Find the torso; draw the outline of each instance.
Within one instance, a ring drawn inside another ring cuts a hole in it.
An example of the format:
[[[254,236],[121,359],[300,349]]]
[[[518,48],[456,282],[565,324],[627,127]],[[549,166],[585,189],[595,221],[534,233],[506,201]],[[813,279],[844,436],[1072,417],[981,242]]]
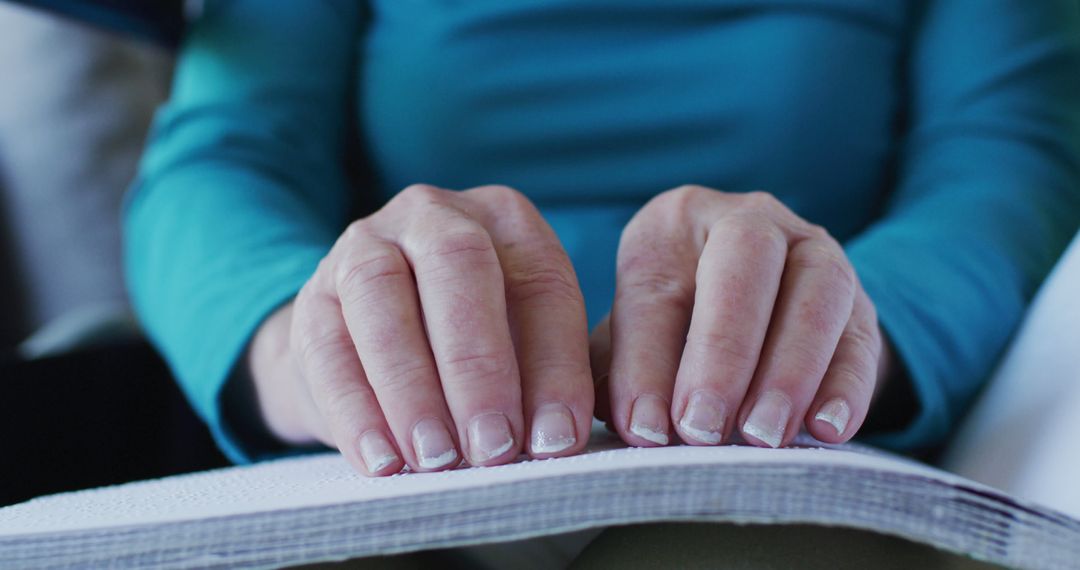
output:
[[[733,191],[767,190],[781,197],[798,212],[844,236],[858,229],[874,212],[888,186],[900,106],[901,70],[908,1],[900,0],[422,0],[372,0],[369,25],[360,46],[359,126],[382,192],[391,194],[414,181],[459,188],[492,182],[516,186],[540,202],[643,202],[658,192],[687,182]]]

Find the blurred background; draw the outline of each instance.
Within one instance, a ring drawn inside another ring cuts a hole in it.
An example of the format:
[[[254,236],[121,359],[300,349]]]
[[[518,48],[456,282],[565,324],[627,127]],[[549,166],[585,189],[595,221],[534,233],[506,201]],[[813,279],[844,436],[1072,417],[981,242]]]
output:
[[[17,2],[0,0],[0,389],[0,427],[5,435],[0,506],[43,494],[213,467],[225,463],[171,380],[167,369],[142,337],[128,308],[122,275],[120,212],[124,194],[132,179],[155,108],[166,98],[172,69],[172,50],[181,39],[185,12],[199,9],[197,4],[111,0],[81,1],[48,0]]]

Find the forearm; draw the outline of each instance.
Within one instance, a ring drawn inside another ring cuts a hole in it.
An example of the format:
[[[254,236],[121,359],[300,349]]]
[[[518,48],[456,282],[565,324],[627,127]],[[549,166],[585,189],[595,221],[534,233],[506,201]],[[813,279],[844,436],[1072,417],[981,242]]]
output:
[[[224,384],[242,365],[243,355],[260,324],[304,285],[347,221],[350,191],[340,160],[343,153],[350,81],[355,74],[353,50],[361,21],[360,4],[345,0],[270,6],[255,0],[210,3],[192,26],[179,60],[171,99],[157,120],[125,213],[128,286],[146,330],[169,361],[181,385],[229,455],[237,461],[250,458],[221,417]]]
[[[891,340],[896,360],[918,401],[914,418],[904,428],[876,436],[874,443],[911,450],[940,444],[989,373],[1041,282],[1080,223],[1080,74],[1080,47],[1075,40],[1080,16],[1073,1],[1051,0],[1034,4],[1017,0],[935,0],[920,14],[908,60],[910,80],[907,127],[900,152],[896,185],[881,219],[844,246],[878,311],[879,322]]]

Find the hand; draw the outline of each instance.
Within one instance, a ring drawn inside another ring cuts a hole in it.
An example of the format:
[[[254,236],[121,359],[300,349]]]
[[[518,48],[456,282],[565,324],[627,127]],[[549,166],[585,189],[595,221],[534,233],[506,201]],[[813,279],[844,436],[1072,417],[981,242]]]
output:
[[[274,435],[292,444],[316,439],[336,448],[363,474],[386,475],[399,471],[405,463],[418,472],[454,467],[463,455],[474,466],[508,463],[521,453],[527,432],[531,456],[546,457],[574,454],[586,444],[591,423],[593,396],[588,356],[588,333],[583,300],[571,263],[554,233],[523,194],[495,185],[456,193],[427,186],[411,186],[376,213],[349,226],[292,303],[266,321],[253,341],[249,361],[264,419]]]
[[[625,227],[618,254],[616,295],[611,314],[592,335],[593,372],[610,393],[598,395],[598,410],[629,444],[644,446],[667,445],[672,424],[684,442],[712,446],[726,440],[736,428],[749,443],[778,447],[789,443],[802,425],[820,441],[841,442],[850,439],[863,423],[879,378],[888,367],[875,312],[841,246],[824,230],[801,219],[766,193],[732,194],[699,187],[684,187],[660,195],[648,203]]]

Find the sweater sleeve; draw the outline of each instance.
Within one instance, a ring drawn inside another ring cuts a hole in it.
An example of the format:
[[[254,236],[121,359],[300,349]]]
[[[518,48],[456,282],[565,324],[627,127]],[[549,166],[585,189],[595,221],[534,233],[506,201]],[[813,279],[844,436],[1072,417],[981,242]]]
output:
[[[210,0],[193,26],[179,59],[171,100],[158,114],[140,171],[125,207],[126,273],[134,304],[148,334],[163,353],[197,412],[205,419],[225,453],[238,462],[250,457],[222,418],[220,393],[259,323],[300,289],[334,241],[348,211],[349,192],[343,165],[349,90],[354,77],[356,35],[362,18],[359,2],[328,0],[269,2],[261,0]]]
[[[845,246],[907,373],[919,405],[911,423],[898,431],[871,436],[872,443],[912,451],[940,444],[990,372],[1038,287],[1080,224],[1080,5],[1076,0],[929,0],[920,7],[908,59],[908,129],[901,153],[898,182],[883,218]]]

